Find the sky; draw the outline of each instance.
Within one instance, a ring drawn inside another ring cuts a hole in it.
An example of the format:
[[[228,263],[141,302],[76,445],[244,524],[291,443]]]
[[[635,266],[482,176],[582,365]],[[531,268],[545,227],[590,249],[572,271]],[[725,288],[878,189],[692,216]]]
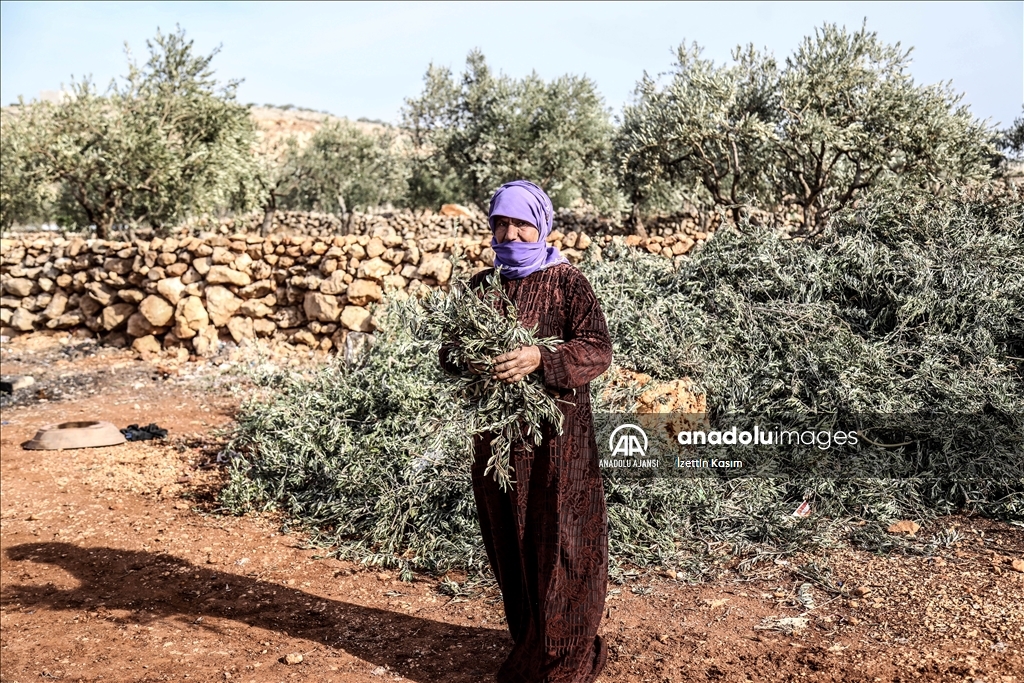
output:
[[[145,39],[181,26],[203,54],[222,46],[213,64],[219,79],[241,78],[240,102],[300,106],[343,116],[397,123],[405,99],[420,94],[428,64],[447,66],[461,74],[468,51],[480,47],[492,69],[518,78],[535,71],[546,80],[570,73],[593,78],[613,113],[619,113],[645,71],[653,75],[670,70],[678,45],[695,41],[717,62],[728,61],[733,46],[750,43],[773,52],[780,61],[826,21],[857,29],[863,22],[884,41],[914,48],[910,70],[917,83],[951,82],[975,115],[1002,129],[1020,115],[1024,96],[1024,2],[810,2],[650,3],[632,2],[512,3],[142,2],[120,3],[1,2],[0,7],[0,103],[7,105],[23,95],[28,101],[88,74],[101,86],[126,72],[125,41],[139,61],[146,61]]]

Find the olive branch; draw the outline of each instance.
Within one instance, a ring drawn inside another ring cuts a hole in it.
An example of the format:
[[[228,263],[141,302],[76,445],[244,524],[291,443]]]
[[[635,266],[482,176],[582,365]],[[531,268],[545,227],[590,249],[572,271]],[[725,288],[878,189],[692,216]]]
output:
[[[547,392],[538,371],[512,384],[493,378],[494,358],[521,347],[533,345],[553,351],[563,340],[553,337],[537,337],[537,326],[527,329],[519,322],[516,308],[502,288],[499,272],[495,270],[474,291],[465,280],[454,280],[448,291],[434,290],[419,300],[409,299],[404,317],[416,338],[437,348],[443,346],[449,349],[448,359],[461,370],[445,377],[455,401],[455,413],[450,417],[460,422],[471,437],[492,433],[491,452],[485,473],[492,474],[503,490],[514,483],[510,454],[513,444],[522,443],[539,446],[543,439],[542,424],[548,421],[560,435],[564,417],[553,396]]]

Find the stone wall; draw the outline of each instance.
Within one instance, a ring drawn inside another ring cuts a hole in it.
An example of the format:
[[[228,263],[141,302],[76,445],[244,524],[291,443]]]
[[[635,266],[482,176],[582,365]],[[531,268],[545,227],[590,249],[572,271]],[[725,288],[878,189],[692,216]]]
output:
[[[245,342],[259,337],[326,350],[337,349],[374,330],[373,306],[393,291],[414,294],[419,288],[445,285],[453,275],[452,254],[463,257],[458,266],[468,273],[490,265],[493,257],[487,232],[477,231],[474,218],[444,217],[450,224],[403,225],[390,219],[366,224],[366,234],[332,235],[335,226],[326,219],[323,228],[316,226],[321,217],[305,215],[305,231],[281,231],[265,237],[252,233],[190,235],[116,242],[53,234],[10,234],[0,241],[0,318],[5,336],[39,330],[68,330],[82,336],[96,336],[108,344],[133,347],[143,354],[180,346],[200,357],[215,355],[222,341]],[[646,239],[555,230],[549,238],[573,262],[602,256],[602,248],[614,239],[669,257],[679,257],[710,236],[698,230]]]
[[[375,230],[390,228],[407,239],[419,237],[484,237],[490,234],[486,216],[474,207],[450,204],[442,207],[441,211],[379,210],[369,213],[355,212],[341,216],[314,212],[280,211],[275,213],[271,231],[297,232],[316,237],[332,237],[336,235],[371,235]],[[692,234],[703,231],[712,232],[718,224],[718,217],[691,209],[672,214],[644,216],[643,223],[649,235],[664,237],[675,234]],[[605,234],[628,234],[623,217],[610,217],[566,209],[555,212],[554,229],[563,233],[582,232],[592,235]],[[206,217],[182,226],[174,233],[176,237],[193,236],[211,232],[227,235],[237,233],[259,233],[264,217],[260,211],[239,216],[220,219]]]

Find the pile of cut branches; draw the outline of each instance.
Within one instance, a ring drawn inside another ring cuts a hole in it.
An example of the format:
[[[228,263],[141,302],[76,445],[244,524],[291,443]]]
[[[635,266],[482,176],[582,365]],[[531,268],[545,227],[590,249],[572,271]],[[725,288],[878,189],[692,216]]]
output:
[[[603,261],[581,264],[605,311],[618,366],[666,380],[689,376],[705,391],[711,414],[802,415],[853,414],[976,416],[978,425],[999,424],[1002,440],[991,429],[975,438],[939,443],[930,438],[905,448],[918,464],[909,474],[842,480],[807,473],[789,478],[606,480],[613,576],[632,565],[675,567],[697,578],[737,560],[741,569],[770,558],[849,540],[885,552],[909,544],[884,532],[894,519],[927,519],[965,509],[1024,525],[1024,360],[1024,204],[1019,197],[949,192],[944,198],[927,195],[874,196],[839,217],[815,240],[794,240],[765,229],[724,231],[680,264],[624,248],[606,248]],[[308,377],[284,376],[265,379],[268,394],[242,407],[234,449],[240,452],[221,500],[233,512],[278,508],[339,555],[408,570],[482,569],[485,563],[468,471],[470,442],[459,385],[442,373],[431,350],[445,343],[441,324],[423,323],[414,335],[395,304],[379,311],[378,341],[360,365],[329,365]],[[621,402],[610,404],[607,377],[591,384],[595,411],[628,410]],[[469,344],[456,359],[486,363],[493,351]],[[814,512],[809,518],[793,517],[793,510],[810,495]],[[465,313],[438,313],[437,320],[453,321]],[[426,306],[455,306],[452,300],[436,298]],[[924,553],[932,542],[924,537],[913,541]]]

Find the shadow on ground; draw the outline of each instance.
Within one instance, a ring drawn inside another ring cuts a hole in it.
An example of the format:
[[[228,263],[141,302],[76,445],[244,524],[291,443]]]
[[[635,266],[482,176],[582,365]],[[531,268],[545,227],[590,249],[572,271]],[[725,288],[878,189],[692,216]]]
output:
[[[132,610],[134,620],[141,623],[167,617],[195,625],[199,617],[217,617],[338,648],[377,666],[384,666],[415,682],[432,683],[441,680],[480,680],[496,672],[511,642],[504,630],[460,626],[318,596],[278,584],[211,569],[172,555],[101,547],[84,548],[64,543],[32,543],[10,547],[5,554],[11,560],[51,564],[67,571],[81,583],[77,588],[63,589],[52,586],[7,585],[2,595],[2,604],[57,610],[93,609],[101,604],[108,610]]]

